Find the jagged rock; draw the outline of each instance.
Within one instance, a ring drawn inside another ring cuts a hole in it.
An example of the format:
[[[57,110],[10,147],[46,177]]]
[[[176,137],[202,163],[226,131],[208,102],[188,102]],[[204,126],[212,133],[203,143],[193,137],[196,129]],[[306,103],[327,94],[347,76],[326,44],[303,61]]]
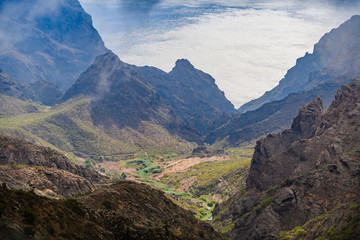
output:
[[[300,139],[307,139],[313,136],[320,123],[323,111],[321,97],[316,97],[309,103],[301,107],[298,114],[294,119],[290,129],[278,134],[270,134],[265,138],[258,141],[256,145],[249,174],[248,185],[257,187],[258,189],[263,190],[272,185],[275,185],[291,174],[295,167],[296,162],[290,162],[286,159],[281,160],[277,159],[276,154],[283,152],[288,149],[291,144]]]
[[[280,231],[287,231],[302,225],[307,226],[313,221],[318,221],[318,216],[332,210],[329,218],[334,219],[343,216],[344,212],[333,211],[340,204],[353,205],[353,201],[360,198],[359,190],[360,174],[360,141],[359,137],[360,125],[360,80],[354,80],[349,84],[344,86],[339,89],[333,102],[327,111],[321,115],[322,109],[319,99],[314,99],[312,103],[304,106],[294,120],[291,129],[276,135],[271,135],[258,142],[253,158],[245,197],[238,195],[231,198],[221,206],[216,207],[214,211],[215,219],[229,220],[225,217],[230,215],[236,224],[230,232],[231,239],[275,239],[279,237]],[[342,236],[352,239],[357,230],[345,219],[359,217],[359,212],[347,212],[348,216],[336,222],[344,228],[350,230]],[[317,233],[312,232],[309,236],[315,235],[325,237],[327,231],[322,224],[316,229]],[[308,235],[302,232],[300,236],[293,236],[294,238]],[[305,239],[314,239],[310,237]]]

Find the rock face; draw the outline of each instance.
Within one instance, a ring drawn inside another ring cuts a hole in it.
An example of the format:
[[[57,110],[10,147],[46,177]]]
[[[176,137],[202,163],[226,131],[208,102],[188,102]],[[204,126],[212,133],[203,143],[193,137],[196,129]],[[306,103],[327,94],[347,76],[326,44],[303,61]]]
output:
[[[359,191],[359,174],[360,168],[359,157],[360,141],[358,134],[360,123],[360,80],[355,80],[340,88],[328,110],[322,115],[321,101],[318,97],[300,110],[298,115],[294,120],[291,129],[276,135],[270,135],[257,143],[256,150],[253,157],[246,190],[215,210],[215,221],[228,221],[235,222],[229,235],[234,239],[274,239],[278,237],[280,232],[290,230],[295,227],[303,225],[310,230],[311,225],[308,221],[332,210],[334,215],[328,217],[334,220],[345,212],[335,210],[339,204],[344,204],[349,208],[360,198]],[[352,227],[352,221],[347,222],[348,216],[340,221],[344,229],[349,228],[347,238],[359,232],[356,227]],[[324,225],[310,231],[318,232],[318,237],[325,237],[330,230]],[[305,231],[291,236],[295,238],[307,235]],[[350,211],[348,217],[352,219],[354,213]],[[359,218],[359,212],[355,215]]]
[[[50,186],[46,183],[36,182],[32,176],[38,174],[45,175],[44,182],[50,182],[59,188],[63,189],[58,194],[64,196],[69,196],[77,192],[73,189],[79,189],[83,192],[89,191],[90,186],[107,183],[107,178],[90,169],[87,169],[81,166],[76,165],[63,155],[52,149],[35,145],[29,142],[16,138],[0,135],[0,164],[9,166],[1,166],[2,173],[0,179],[6,183],[10,178],[14,182],[9,185],[18,186],[31,183],[34,186]],[[32,168],[23,170],[20,166],[19,171],[12,170],[12,164],[16,169],[16,165],[24,165]],[[16,172],[23,172],[27,174],[22,178],[21,178]],[[57,176],[64,176],[64,178],[57,180]],[[83,184],[83,187],[78,187],[75,185],[80,185]],[[70,191],[65,192],[64,188]]]
[[[170,73],[166,73],[158,69],[151,67],[143,67],[139,69],[144,76],[147,82],[154,86],[159,92],[160,96],[166,100],[171,105],[174,110],[185,123],[187,125],[196,129],[202,134],[206,133],[210,124],[224,113],[235,113],[234,106],[226,98],[224,94],[217,86],[214,79],[209,75],[197,69],[186,59],[181,59],[176,61],[175,66]]]
[[[298,59],[295,66],[289,70],[285,76],[276,87],[259,98],[248,103],[240,107],[239,111],[243,113],[254,110],[260,107],[264,104],[270,102],[283,99],[291,93],[304,91],[308,91],[319,85],[344,74],[348,72],[353,74],[349,78],[358,78],[360,75],[359,67],[360,25],[360,16],[353,16],[352,18],[323,36],[320,40],[314,47],[313,54],[307,54],[303,57]]]
[[[307,139],[312,137],[320,123],[321,118],[323,111],[321,97],[317,97],[309,103],[301,107],[298,114],[294,119],[292,124],[291,129],[275,135],[271,134],[265,138],[258,141],[256,145],[249,174],[249,185],[255,187],[260,190],[264,190],[271,186],[277,185],[290,174],[295,167],[295,162],[290,162],[289,159],[278,159],[276,155],[288,149],[291,144],[300,139]],[[273,169],[283,169],[283,171],[279,171],[275,176]]]
[[[107,51],[101,38],[92,25],[91,17],[83,10],[80,4],[77,0],[52,1],[24,0],[12,1],[6,0],[0,2],[0,19],[1,23],[0,30],[0,65],[3,70],[9,74],[13,81],[29,84],[41,81],[50,82],[54,83],[64,91],[68,89],[75,81],[82,71],[86,69],[94,59],[94,57]]]
[[[151,188],[147,186],[129,182],[121,182],[115,185],[101,188],[87,195],[62,201],[40,197],[30,192],[12,191],[0,186],[0,215],[2,220],[0,224],[0,239],[13,239],[15,235],[23,239],[32,238],[63,239],[159,239],[225,239],[208,224],[198,220],[189,212],[176,205],[165,196],[163,192]]]
[[[56,198],[70,197],[77,194],[89,192],[95,188],[95,185],[88,180],[75,174],[62,170],[53,168],[41,167],[38,166],[34,167],[13,164],[15,165],[0,165],[0,183],[5,183],[9,189],[16,189],[26,191],[34,191],[38,195]]]

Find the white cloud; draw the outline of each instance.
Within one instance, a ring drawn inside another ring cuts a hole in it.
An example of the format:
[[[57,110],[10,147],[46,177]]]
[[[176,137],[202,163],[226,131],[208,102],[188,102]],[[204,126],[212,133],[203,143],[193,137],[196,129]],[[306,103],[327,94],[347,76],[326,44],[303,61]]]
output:
[[[245,9],[237,8],[223,9],[193,16],[187,16],[183,24],[171,22],[158,23],[130,32],[105,30],[106,19],[102,19],[102,26],[97,26],[108,47],[118,54],[123,61],[138,65],[149,65],[157,67],[169,72],[178,58],[187,58],[195,67],[212,75],[220,88],[237,107],[250,100],[260,96],[265,92],[277,85],[288,69],[294,65],[296,59],[304,55],[306,51],[311,52],[313,46],[320,38],[326,32],[337,26],[353,14],[348,9],[341,11],[326,6],[300,7],[293,1],[284,2],[280,1],[263,4],[258,1],[256,6],[261,8],[249,8]],[[169,4],[170,0],[162,2]],[[351,11],[356,12],[356,8]]]

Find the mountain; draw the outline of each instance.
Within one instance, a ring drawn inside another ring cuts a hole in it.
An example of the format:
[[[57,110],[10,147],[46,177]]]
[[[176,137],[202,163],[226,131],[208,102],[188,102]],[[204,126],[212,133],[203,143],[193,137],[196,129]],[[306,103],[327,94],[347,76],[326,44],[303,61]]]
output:
[[[147,122],[165,127],[171,134],[176,134],[189,141],[193,141],[198,142],[200,139],[195,129],[190,128],[184,124],[171,107],[159,94],[156,88],[149,84],[136,67],[130,65],[123,62],[112,52],[109,52],[96,58],[94,63],[83,73],[72,87],[67,91],[62,100],[63,101],[80,96],[85,96],[91,98],[90,114],[95,125],[99,126],[110,135],[115,136],[120,133],[118,129],[117,132],[114,128],[122,129],[120,128],[130,127],[134,129],[141,129],[144,122]]]
[[[242,113],[257,109],[266,103],[283,99],[291,93],[306,91],[310,90],[319,85],[344,74],[351,72],[352,74],[351,78],[356,78],[360,76],[359,65],[360,54],[359,50],[360,44],[360,16],[356,15],[349,20],[342,24],[337,28],[324,35],[315,46],[312,54],[307,54],[303,57],[298,59],[295,66],[289,70],[285,76],[276,87],[259,98],[251,101],[240,107],[239,111]]]
[[[46,105],[52,105],[56,102],[61,98],[63,94],[61,90],[57,87],[55,83],[48,82],[44,81],[40,81],[29,84],[25,84],[20,82],[16,82],[11,79],[10,76],[1,69],[0,70],[0,94],[2,94],[24,100],[33,100],[31,101],[42,103]]]
[[[191,151],[196,145],[190,142],[201,142],[200,137],[196,130],[185,125],[165,100],[161,98],[156,89],[144,80],[141,74],[132,66],[122,62],[111,52],[98,56],[94,62],[80,77],[64,96],[62,102],[50,108],[6,97],[6,103],[0,111],[4,116],[0,120],[0,133],[22,137],[30,141],[68,153],[70,157],[75,155],[81,157],[98,159],[102,156],[108,159],[127,159],[142,151],[166,154],[176,153],[178,154]],[[24,115],[20,113],[29,113]]]
[[[209,75],[197,69],[186,59],[181,59],[176,61],[176,65],[171,72],[167,73],[153,67],[143,67],[139,69],[144,76],[146,80],[158,90],[161,97],[168,101],[175,111],[187,125],[196,129],[202,134],[207,133],[209,125],[223,113],[235,113],[234,106],[226,98],[224,94],[217,86],[214,79]]]
[[[205,138],[205,142],[212,144],[216,142],[221,142],[223,146],[237,146],[248,143],[266,135],[267,134],[282,131],[291,126],[292,120],[300,107],[310,101],[317,96],[320,96],[323,100],[324,107],[327,108],[333,99],[338,89],[341,85],[351,82],[352,78],[344,76],[338,78],[319,85],[311,90],[302,92],[292,93],[282,100],[270,102],[253,111],[249,111],[245,113],[236,115],[223,115],[222,118],[214,122],[211,128],[215,129]]]
[[[360,77],[359,67],[360,63],[359,38],[360,16],[355,16],[337,28],[324,35],[319,42],[315,45],[313,54],[308,54],[304,57],[298,60],[296,66],[289,70],[284,79],[280,82],[278,86],[260,98],[250,102],[242,107],[244,113],[240,113],[233,115],[223,115],[212,124],[209,132],[204,141],[210,144],[217,142],[224,146],[236,146],[248,143],[273,132],[280,132],[290,127],[292,119],[296,114],[298,109],[316,96],[320,96],[323,100],[325,109],[329,106],[337,90],[341,85],[349,83],[353,79]],[[319,67],[321,64],[326,67]]]
[[[0,30],[0,66],[11,78],[15,83],[32,84],[39,82],[55,83],[62,91],[67,90],[75,81],[80,74],[89,66],[96,56],[107,51],[102,40],[97,31],[93,27],[91,18],[82,8],[80,4],[77,0],[55,0],[51,1],[27,0],[18,0],[14,1],[6,0],[0,1],[0,19],[1,23]]]
[[[360,80],[354,80],[350,84],[342,86],[338,91],[334,100],[326,112],[323,111],[321,98],[317,97],[311,102],[301,108],[290,129],[278,134],[271,134],[257,142],[248,177],[246,188],[239,189],[239,193],[214,210],[215,222],[219,228],[229,233],[232,239],[273,239],[281,237],[285,239],[310,239],[321,238],[340,239],[356,239],[360,236],[359,221],[359,157],[360,142],[358,136],[360,121]]]

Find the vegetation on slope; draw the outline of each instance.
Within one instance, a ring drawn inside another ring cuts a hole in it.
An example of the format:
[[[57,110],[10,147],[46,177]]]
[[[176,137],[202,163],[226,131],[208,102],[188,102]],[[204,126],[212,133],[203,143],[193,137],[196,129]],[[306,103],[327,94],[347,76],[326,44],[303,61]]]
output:
[[[192,148],[193,145],[174,136],[160,126],[144,122],[141,127],[141,130],[132,129],[128,127],[121,129],[116,129],[117,134],[110,136],[101,128],[95,126],[91,120],[89,109],[90,99],[81,98],[72,100],[47,110],[0,119],[0,133],[23,137],[34,142],[60,150],[66,153],[72,153],[81,157],[98,159],[101,155],[110,160],[122,158],[126,155],[134,155],[141,150],[150,151],[166,152],[170,153],[173,152],[184,153]],[[28,103],[16,99],[12,102],[21,102],[26,105]],[[156,132],[156,134],[151,133]]]
[[[352,203],[343,204],[339,204],[333,209],[317,217],[310,220],[303,225],[302,226],[298,226],[293,229],[289,231],[284,231],[280,233],[280,240],[297,240],[316,239],[323,240],[328,239],[332,240],[339,239],[357,239],[360,234],[360,218],[359,214],[360,206],[360,199],[354,199]]]
[[[171,202],[161,191],[155,190],[147,186],[129,182],[119,182],[118,184],[101,188],[93,192],[78,197],[61,200],[56,200],[38,196],[32,192],[9,190],[0,185],[0,239],[6,239],[125,239],[224,239],[221,235],[215,232],[211,226],[194,218],[190,213]]]

